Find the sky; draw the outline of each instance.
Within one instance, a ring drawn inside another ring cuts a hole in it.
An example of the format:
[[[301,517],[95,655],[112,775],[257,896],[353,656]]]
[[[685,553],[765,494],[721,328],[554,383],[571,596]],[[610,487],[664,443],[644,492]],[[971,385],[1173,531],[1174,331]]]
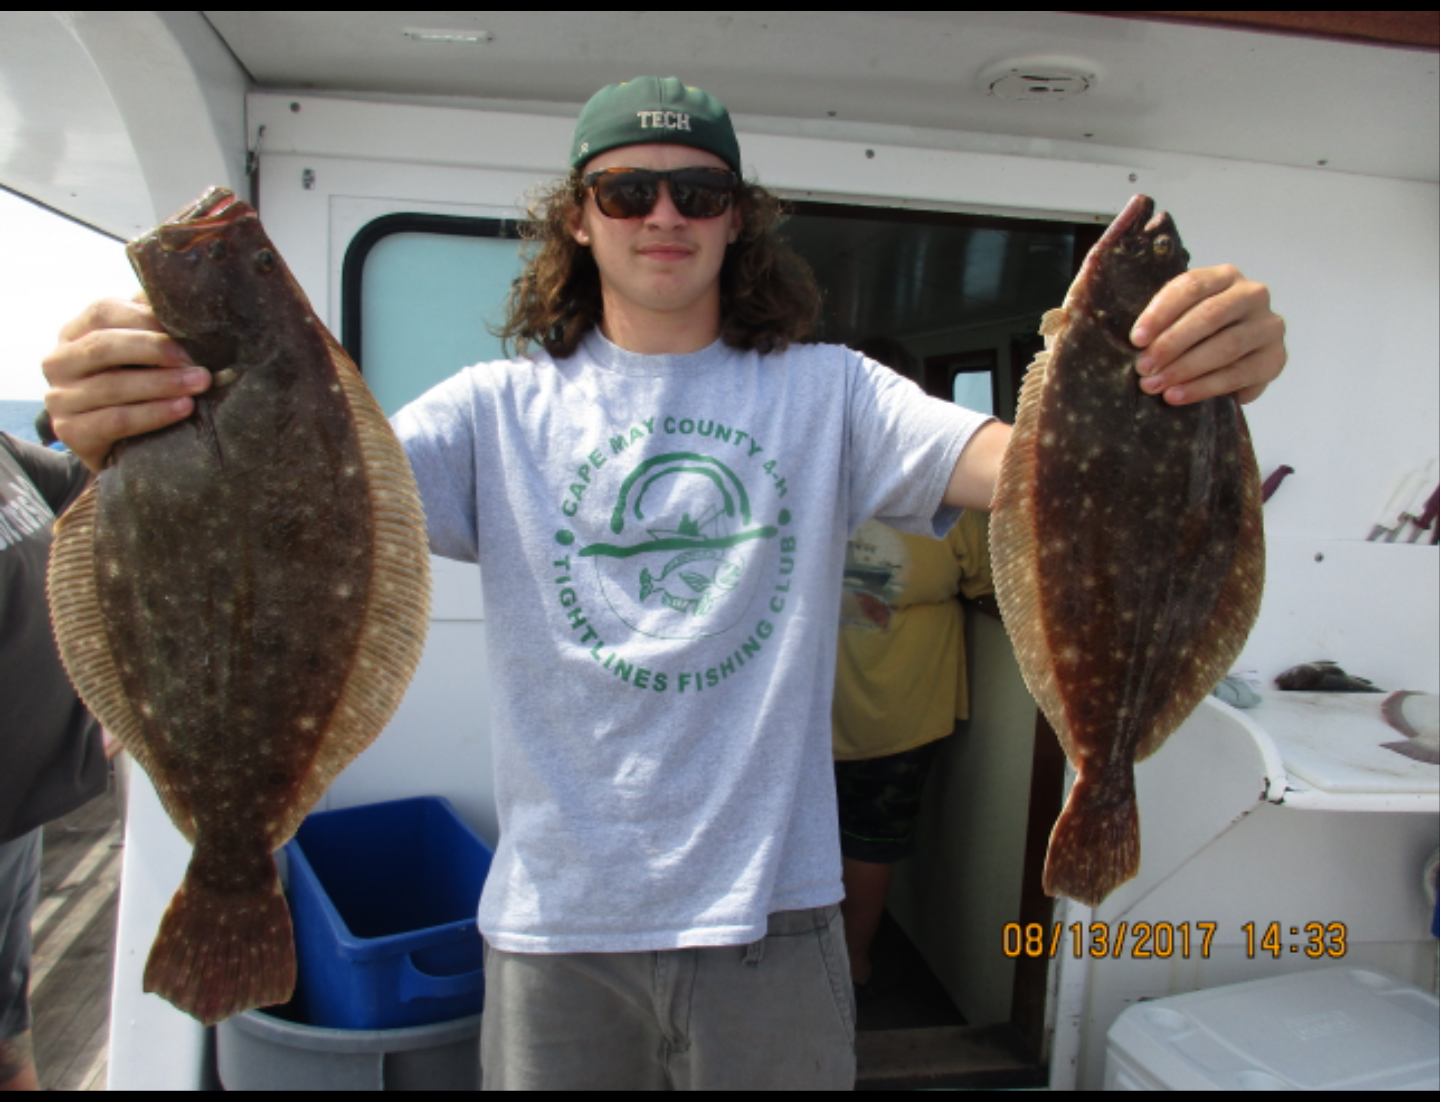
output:
[[[57,345],[59,329],[94,300],[110,297],[131,298],[140,288],[127,260],[123,244],[0,190],[0,401],[40,401],[47,387],[41,368],[42,359]]]

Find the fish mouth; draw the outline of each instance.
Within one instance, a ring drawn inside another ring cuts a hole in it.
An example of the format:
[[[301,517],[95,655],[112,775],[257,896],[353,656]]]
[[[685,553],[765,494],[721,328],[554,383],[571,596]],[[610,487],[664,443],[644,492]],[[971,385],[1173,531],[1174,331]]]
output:
[[[158,244],[165,252],[180,253],[205,245],[222,236],[229,227],[251,212],[251,208],[224,187],[212,187],[198,200],[184,208],[153,230],[134,241],[130,246],[132,250],[141,251],[151,244]]]
[[[231,213],[237,205],[242,205],[233,193],[222,187],[212,187],[197,201],[174,217],[171,221],[177,224],[193,224],[220,219],[228,214],[227,222],[233,220],[239,212]]]
[[[1174,255],[1178,240],[1178,232],[1169,212],[1156,209],[1155,201],[1146,195],[1135,195],[1103,235],[1086,260],[1081,272],[1095,275],[1095,266],[1105,264],[1111,257],[1135,259],[1147,254],[1167,237],[1172,239],[1170,249],[1158,255],[1167,256]],[[1188,254],[1179,248],[1178,253],[1182,261],[1188,264]],[[1176,273],[1184,267],[1183,263]]]
[[[1111,224],[1086,256],[1067,297],[1067,305],[1077,295],[1088,296],[1088,290],[1114,255],[1123,254],[1127,240],[1155,217],[1155,201],[1144,194],[1134,196]]]
[[[1120,238],[1136,233],[1152,238],[1160,234],[1176,234],[1176,229],[1168,211],[1157,210],[1153,199],[1143,195],[1137,195],[1131,199],[1105,236],[1108,243],[1112,244]]]
[[[1144,195],[1135,195],[1112,223],[1097,246],[1097,252],[1104,252],[1118,245],[1119,241],[1142,228],[1149,230],[1166,217],[1164,213],[1156,214],[1154,200]]]

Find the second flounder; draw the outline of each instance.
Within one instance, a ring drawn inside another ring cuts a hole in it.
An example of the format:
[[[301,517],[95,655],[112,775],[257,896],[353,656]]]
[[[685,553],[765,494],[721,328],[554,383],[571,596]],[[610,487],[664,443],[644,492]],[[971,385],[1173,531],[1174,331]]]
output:
[[[1130,332],[1155,294],[1187,268],[1188,258],[1172,220],[1137,195],[1091,251],[1061,308],[1044,319],[1047,349],[1030,368],[996,494],[990,535],[997,596],[1027,685],[1057,734],[1078,777],[1051,838],[1043,888],[1094,906],[1140,870],[1140,835],[1133,764],[1155,752],[1227,673],[1242,649],[1259,610],[1265,567],[1260,480],[1245,420],[1233,396],[1175,408],[1141,390]]]

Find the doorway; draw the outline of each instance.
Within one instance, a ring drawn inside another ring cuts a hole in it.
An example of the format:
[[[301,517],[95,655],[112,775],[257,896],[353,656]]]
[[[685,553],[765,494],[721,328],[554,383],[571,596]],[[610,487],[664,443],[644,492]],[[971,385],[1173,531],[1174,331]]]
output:
[[[1053,906],[1039,887],[1039,869],[1062,798],[1064,755],[1025,689],[992,597],[965,607],[971,720],[945,741],[927,784],[916,856],[898,867],[887,914],[871,955],[877,970],[893,972],[886,986],[859,1007],[860,1089],[1041,1086],[1046,1082],[1044,1015],[1049,963],[1005,957],[1004,927],[1052,922]],[[818,339],[864,349],[935,396],[1013,422],[1025,371],[1044,344],[1038,333],[1042,315],[1058,306],[1104,226],[799,202],[781,231],[814,271],[825,300]],[[989,803],[978,811],[978,788]]]
[[[904,362],[893,366],[936,396],[955,401],[959,384],[962,396],[983,395],[988,382],[995,416],[1013,422],[1017,393],[1033,354],[1044,346],[1037,333],[1042,314],[1059,306],[1086,253],[1103,232],[1102,225],[802,202],[796,202],[781,232],[812,267],[825,297],[818,339],[852,346],[878,338],[897,343],[904,351]]]

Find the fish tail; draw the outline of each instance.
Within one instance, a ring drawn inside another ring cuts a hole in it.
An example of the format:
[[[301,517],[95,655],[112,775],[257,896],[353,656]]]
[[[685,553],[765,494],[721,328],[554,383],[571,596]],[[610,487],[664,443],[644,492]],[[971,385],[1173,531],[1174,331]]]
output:
[[[262,855],[266,868],[238,877],[198,845],[183,883],[172,900],[151,951],[144,974],[144,992],[157,994],[208,1027],[250,1009],[286,1003],[293,996],[296,970],[292,925],[272,856]]]
[[[1043,889],[1049,896],[1063,895],[1092,907],[1103,901],[1112,891],[1138,874],[1140,863],[1139,817],[1132,776],[1127,773],[1123,781],[1108,783],[1087,781],[1083,775],[1077,780],[1065,808],[1052,833],[1043,880]]]

